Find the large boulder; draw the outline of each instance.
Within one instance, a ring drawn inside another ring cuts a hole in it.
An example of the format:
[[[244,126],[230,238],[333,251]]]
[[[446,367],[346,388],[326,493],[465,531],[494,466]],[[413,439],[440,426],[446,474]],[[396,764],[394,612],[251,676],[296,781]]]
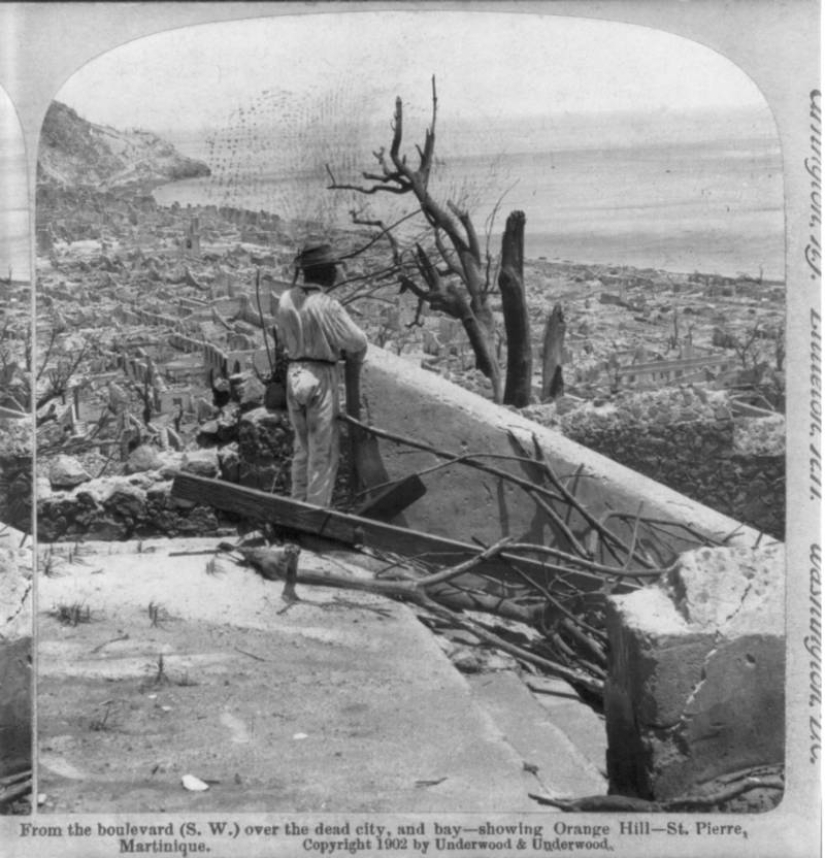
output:
[[[163,463],[158,449],[148,444],[142,444],[135,449],[130,455],[125,466],[125,473],[130,474],[147,472],[157,470],[161,468]]]
[[[91,477],[82,464],[75,457],[64,455],[59,455],[52,461],[49,471],[50,484],[53,489],[70,489],[90,480]]]
[[[605,711],[608,740],[608,774],[612,792],[655,800],[664,800],[709,789],[720,776],[754,766],[784,762],[784,682],[785,676],[784,547],[776,543],[765,548],[704,548],[682,555],[672,570],[655,586],[608,600],[607,620],[611,657],[605,692]]]

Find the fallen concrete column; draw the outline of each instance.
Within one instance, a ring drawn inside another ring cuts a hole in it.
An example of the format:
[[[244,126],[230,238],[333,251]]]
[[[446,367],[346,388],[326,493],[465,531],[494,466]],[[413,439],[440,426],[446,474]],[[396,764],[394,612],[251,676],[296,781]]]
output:
[[[361,411],[367,424],[410,437],[435,448],[460,454],[479,453],[489,458],[516,454],[510,432],[532,449],[535,436],[553,469],[565,480],[575,475],[576,498],[597,520],[610,519],[611,527],[617,526],[616,511],[636,513],[642,504],[645,517],[678,522],[716,540],[729,539],[729,545],[754,545],[761,538],[758,532],[598,453],[510,409],[495,404],[415,365],[409,360],[371,345],[361,371]],[[390,441],[380,440],[377,454],[391,482],[419,471],[428,490],[426,503],[415,504],[404,512],[407,526],[424,532],[470,542],[478,539],[489,545],[504,536],[517,536],[521,541],[540,543],[554,539],[544,517],[518,487],[458,463],[434,469],[444,462],[425,450],[413,450]],[[665,537],[674,554],[696,547],[697,540],[680,538],[678,534]],[[498,458],[495,465],[522,477],[526,474],[521,465]],[[573,515],[570,528],[583,539],[592,528]],[[632,521],[620,531],[629,543],[633,527]]]
[[[719,776],[761,765],[781,764],[784,759],[784,686],[785,664],[784,613],[784,548],[779,544],[763,548],[705,548],[683,554],[668,576],[655,586],[608,600],[607,625],[610,643],[610,665],[605,691],[605,710],[608,741],[607,764],[611,792],[655,800],[665,800],[690,793],[712,792]]]

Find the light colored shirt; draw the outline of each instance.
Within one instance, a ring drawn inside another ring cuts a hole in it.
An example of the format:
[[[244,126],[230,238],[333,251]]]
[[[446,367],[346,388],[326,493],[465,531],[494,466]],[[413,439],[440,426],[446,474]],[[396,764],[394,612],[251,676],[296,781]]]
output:
[[[297,286],[287,291],[280,298],[275,320],[278,335],[289,358],[294,360],[302,358],[334,362],[340,360],[342,351],[354,355],[365,352],[367,345],[366,335],[353,321],[338,301],[325,293],[322,289]]]

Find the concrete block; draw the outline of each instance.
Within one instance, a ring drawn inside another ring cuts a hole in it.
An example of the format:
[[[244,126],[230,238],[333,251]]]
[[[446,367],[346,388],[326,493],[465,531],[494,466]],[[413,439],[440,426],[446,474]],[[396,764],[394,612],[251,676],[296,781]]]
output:
[[[611,656],[605,691],[605,710],[608,739],[607,764],[612,792],[660,800],[692,792],[722,775],[753,766],[784,761],[784,574],[784,550],[780,544],[762,548],[705,548],[682,555],[669,574],[653,587],[607,600],[607,622]]]
[[[0,777],[20,772],[30,767],[32,758],[32,675],[31,668],[32,638],[28,636],[11,641],[5,640],[0,644],[0,687],[4,690],[0,702]]]

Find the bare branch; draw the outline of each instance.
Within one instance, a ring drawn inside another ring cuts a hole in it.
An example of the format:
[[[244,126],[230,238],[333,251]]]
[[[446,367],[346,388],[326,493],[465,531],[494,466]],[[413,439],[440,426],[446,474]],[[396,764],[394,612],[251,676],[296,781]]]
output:
[[[435,584],[447,582],[468,572],[484,561],[500,554],[512,540],[512,537],[505,537],[481,552],[471,559],[442,571],[414,581],[417,588],[425,588]]]
[[[51,328],[49,335],[49,339],[46,350],[46,353],[41,363],[41,365],[35,376],[35,381],[39,381],[42,377],[47,367],[59,332],[55,328]]]
[[[372,153],[380,165],[385,176],[389,177],[393,174],[386,159],[386,150],[383,146],[378,150]]]
[[[390,244],[394,261],[397,265],[401,265],[401,251],[397,239],[392,230],[401,223],[419,212],[414,212],[404,217],[388,228],[381,219],[372,219],[362,218],[354,211],[350,212],[353,223],[368,226],[377,227],[380,231],[369,243],[354,253],[340,258],[349,258],[355,255],[362,252],[367,248],[374,244],[382,237],[386,237]]]
[[[390,150],[390,155],[393,162],[398,166],[398,156],[402,139],[403,129],[403,111],[401,97],[396,98],[393,126],[393,138]]]
[[[425,133],[425,143],[423,151],[419,148],[420,162],[420,166],[419,170],[424,178],[424,187],[428,185],[433,160],[435,141],[435,133],[437,113],[437,103],[436,80],[435,75],[432,75],[432,117],[430,127]]]
[[[372,195],[378,193],[390,193],[400,195],[407,193],[407,190],[403,188],[395,188],[383,185],[378,185],[367,188],[361,186],[343,183],[328,186],[328,190],[350,190],[367,195]]]
[[[443,260],[447,266],[449,272],[459,277],[463,277],[463,272],[458,268],[453,260],[451,251],[447,248],[443,241],[442,231],[436,228],[434,231],[434,238],[436,246]]]
[[[424,278],[429,287],[430,292],[439,292],[443,291],[440,275],[435,267],[419,243],[416,246],[416,263],[420,273]]]
[[[457,218],[464,228],[467,236],[468,250],[476,260],[481,261],[481,256],[479,243],[477,234],[467,211],[458,207],[454,202],[448,201],[447,205],[450,210]]]
[[[403,177],[398,173],[386,173],[382,175],[371,173],[367,171],[363,171],[362,176],[365,180],[374,181],[379,183],[390,182],[395,182],[399,184],[399,186],[404,188],[404,192],[407,192],[409,189]]]
[[[421,287],[411,278],[406,275],[403,275],[398,278],[401,284],[401,291],[402,295],[406,291],[410,291],[421,301],[427,301],[429,298],[429,293]]]
[[[386,279],[397,274],[399,267],[396,263],[384,268],[380,269],[376,271],[372,271],[368,274],[354,276],[341,281],[332,286],[329,291],[336,290],[353,283],[368,280],[375,280]]]
[[[391,193],[398,195],[408,193],[411,189],[400,175],[378,176],[365,172],[361,175],[367,180],[373,180],[378,183],[369,187],[347,183],[339,183],[335,178],[329,165],[325,163],[325,168],[331,182],[327,187],[328,190],[349,190],[368,195],[384,192]],[[383,183],[388,181],[396,181],[400,187],[393,187]]]

